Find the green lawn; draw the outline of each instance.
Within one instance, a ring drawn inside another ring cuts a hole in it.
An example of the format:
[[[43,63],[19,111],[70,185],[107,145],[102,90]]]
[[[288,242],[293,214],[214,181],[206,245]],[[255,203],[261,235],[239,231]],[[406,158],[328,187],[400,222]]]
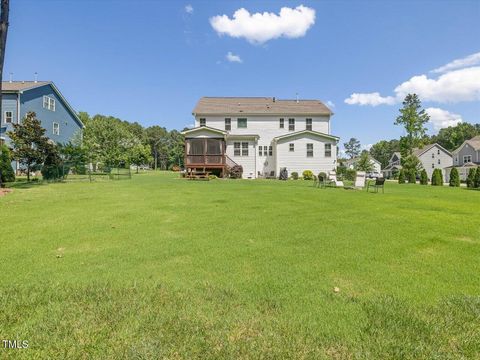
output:
[[[311,358],[318,359],[480,359],[480,192],[464,189],[387,183],[384,195],[341,189],[316,189],[308,181],[240,180],[197,182],[182,180],[172,173],[134,175],[132,180],[25,185],[0,199],[0,339],[29,340],[28,349],[0,349],[0,358],[157,359],[260,359]]]

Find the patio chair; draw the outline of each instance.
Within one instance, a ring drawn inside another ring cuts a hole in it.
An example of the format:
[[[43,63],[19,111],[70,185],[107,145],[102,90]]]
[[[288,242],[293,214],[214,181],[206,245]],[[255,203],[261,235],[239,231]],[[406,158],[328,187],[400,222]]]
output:
[[[370,187],[372,187],[373,188],[375,193],[378,193],[380,187],[382,189],[382,193],[384,193],[384,188],[385,178],[381,177],[377,177],[374,183],[372,182],[368,182],[367,185],[367,192],[368,192]]]
[[[336,171],[330,171],[328,176],[328,180],[329,184],[330,184],[336,187],[344,187],[344,185],[343,181],[337,179]]]
[[[366,173],[362,171],[358,171],[356,174],[356,176],[354,186],[355,188],[359,188],[363,189],[365,187],[366,177]]]

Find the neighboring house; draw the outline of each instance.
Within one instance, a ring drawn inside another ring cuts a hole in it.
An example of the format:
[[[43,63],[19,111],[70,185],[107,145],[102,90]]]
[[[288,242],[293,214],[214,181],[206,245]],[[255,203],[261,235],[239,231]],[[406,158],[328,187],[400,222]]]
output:
[[[316,174],[336,169],[337,145],[339,138],[330,134],[330,117],[334,114],[319,100],[280,100],[270,97],[201,97],[193,111],[196,127],[190,130],[184,131],[186,146],[185,165],[187,169],[204,169],[223,175],[228,168],[238,164],[243,166],[243,178],[277,177],[281,168],[287,168],[289,173],[296,172],[300,174],[305,170],[311,170]]]
[[[392,178],[402,169],[401,162],[401,156],[400,152],[394,152],[389,160],[388,164],[382,171],[383,174],[385,178]]]
[[[32,111],[36,113],[36,117],[40,120],[42,125],[46,130],[45,135],[56,143],[65,143],[69,141],[78,133],[83,129],[83,124],[75,112],[62,95],[53,82],[41,81],[14,81],[2,83],[2,111],[0,125],[1,130],[0,137],[0,141],[9,145],[10,140],[6,134],[7,131],[13,130],[13,124],[19,124],[28,112]]]
[[[431,179],[434,170],[438,168],[442,170],[442,173],[446,182],[445,169],[451,166],[453,162],[451,153],[447,150],[435,142],[434,144],[427,145],[422,148],[417,148],[413,149],[413,153],[420,161],[420,167],[426,170],[428,178]],[[402,168],[401,163],[401,155],[399,152],[395,152],[392,156],[387,167],[383,170],[384,176],[388,178],[392,177],[394,173],[399,171]]]
[[[370,162],[372,166],[372,173],[381,173],[381,163],[369,155]],[[360,158],[361,157],[357,157],[355,158],[346,160],[344,163],[345,166],[350,169],[356,169],[357,164]]]
[[[475,168],[480,166],[480,134],[471,139],[465,141],[460,147],[453,151],[453,166],[446,169],[447,175],[447,182],[449,179],[450,172],[453,167],[456,167],[459,173],[461,181],[465,181],[471,168]]]

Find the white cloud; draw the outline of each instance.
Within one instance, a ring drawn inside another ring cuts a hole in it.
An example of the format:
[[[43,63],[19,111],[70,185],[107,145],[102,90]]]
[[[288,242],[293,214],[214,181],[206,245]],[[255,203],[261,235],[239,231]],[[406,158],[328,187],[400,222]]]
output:
[[[330,108],[334,108],[335,106],[335,105],[332,101],[328,100],[326,103],[326,105]]]
[[[431,71],[434,73],[442,73],[456,69],[472,66],[480,64],[480,52],[473,54],[461,59],[457,59],[445,65],[440,67],[433,70]]]
[[[357,105],[366,105],[377,106],[382,104],[386,104],[390,105],[396,103],[396,98],[389,96],[383,97],[377,92],[372,93],[355,93],[351,94],[349,98],[345,99],[345,103],[352,105],[356,104]]]
[[[241,63],[243,62],[239,55],[236,55],[229,51],[226,55],[226,59],[230,62],[234,62]]]
[[[382,104],[386,104],[390,105],[401,102],[408,93],[416,93],[422,101],[429,101],[443,103],[453,103],[467,101],[476,101],[480,100],[480,66],[449,71],[441,75],[436,79],[429,78],[425,75],[414,76],[401,84],[394,89],[395,97],[389,96],[383,97],[378,92],[370,93],[353,93],[349,98],[345,99],[345,103],[349,104],[366,105],[376,106]]]
[[[218,15],[210,18],[210,23],[214,30],[220,35],[227,35],[236,38],[244,38],[250,42],[256,44],[261,44],[280,37],[295,38],[303,37],[311,26],[315,23],[315,10],[311,8],[301,5],[295,8],[282,7],[278,15],[274,13],[265,12],[261,13],[251,13],[243,8],[236,10],[231,19],[226,15]]]
[[[366,150],[368,151],[372,148],[373,144],[367,144],[365,145],[361,145],[361,150]]]
[[[451,126],[455,126],[459,123],[463,121],[461,115],[452,113],[448,111],[443,109],[430,107],[426,109],[426,111],[430,117],[429,123],[432,123],[434,129],[437,130]]]
[[[395,92],[399,100],[404,98],[409,93],[417,93],[422,101],[431,101],[443,103],[452,102],[471,101],[480,100],[480,66],[450,71],[442,75],[437,79],[430,79],[425,75],[415,76],[395,88]]]
[[[193,14],[194,10],[193,6],[190,4],[189,4],[185,6],[185,11],[189,14]]]

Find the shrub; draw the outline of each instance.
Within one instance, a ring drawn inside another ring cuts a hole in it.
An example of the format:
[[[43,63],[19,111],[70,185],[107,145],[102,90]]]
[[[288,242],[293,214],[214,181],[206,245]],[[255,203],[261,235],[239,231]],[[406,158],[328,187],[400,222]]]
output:
[[[436,169],[433,171],[431,183],[434,186],[443,186],[443,175],[441,169]]]
[[[291,175],[292,179],[294,180],[298,180],[298,172],[292,172]]]
[[[476,171],[474,181],[474,187],[476,188],[480,188],[480,167],[476,169]]]
[[[423,169],[420,174],[420,184],[423,185],[428,185],[428,177],[427,173],[425,169]]]
[[[229,173],[230,178],[234,179],[238,179],[242,178],[243,172],[243,167],[240,165],[234,165],[230,170],[230,175]]]
[[[50,145],[45,148],[46,154],[45,160],[43,165],[41,169],[42,176],[44,180],[57,180],[63,177],[63,167],[61,159],[59,155],[58,150],[55,145]]]
[[[470,168],[469,173],[467,179],[466,178],[467,187],[472,188],[476,187],[475,186],[475,176],[477,171],[476,168]]]
[[[454,187],[459,187],[460,185],[460,179],[458,171],[455,167],[453,167],[450,173],[449,186]]]
[[[310,170],[304,170],[302,174],[303,175],[303,179],[306,180],[313,180],[313,172]]]
[[[405,171],[402,169],[401,169],[398,176],[398,183],[400,184],[404,184],[405,182]]]
[[[407,171],[408,181],[411,184],[415,184],[416,182],[416,171],[412,169],[413,170]]]
[[[11,160],[10,152],[7,146],[3,145],[1,145],[0,153],[1,151],[0,160],[1,180],[2,184],[6,182],[14,182],[15,180],[15,174],[13,169],[11,165],[12,159]]]
[[[212,174],[211,173],[208,177],[210,181],[211,180],[217,179],[217,176]],[[174,171],[173,168],[172,171]]]
[[[345,172],[344,176],[344,180],[353,181],[355,181],[356,175],[356,170],[352,169],[347,169]]]
[[[181,170],[180,166],[176,165],[174,165],[171,167],[171,171],[178,172]]]

